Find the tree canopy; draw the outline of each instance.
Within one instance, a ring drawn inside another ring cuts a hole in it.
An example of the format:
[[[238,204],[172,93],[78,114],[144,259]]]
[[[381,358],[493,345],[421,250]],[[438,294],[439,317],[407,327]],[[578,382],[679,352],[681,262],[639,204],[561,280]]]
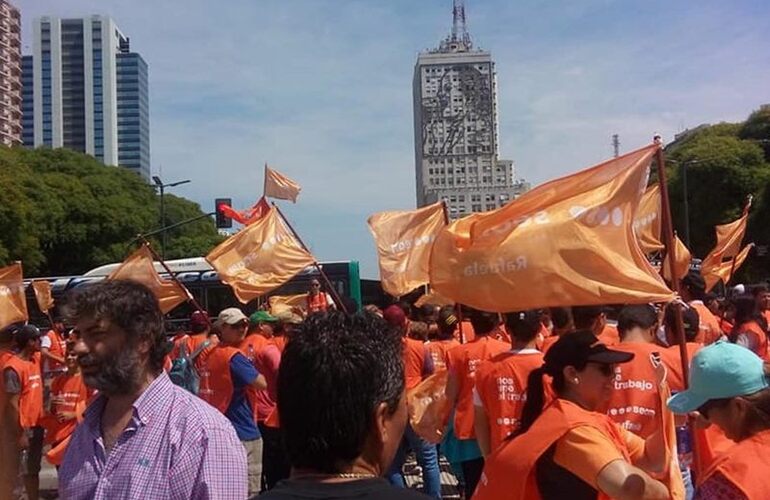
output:
[[[766,223],[770,214],[770,165],[766,147],[770,141],[770,108],[765,107],[753,113],[744,123],[722,123],[710,126],[702,126],[687,133],[667,147],[669,191],[675,228],[683,241],[685,237],[684,182],[683,175],[686,168],[691,250],[696,257],[703,258],[714,247],[716,240],[714,226],[735,220],[740,216],[747,196],[752,194],[754,198],[744,243],[755,242],[759,247],[770,245],[770,226]],[[737,279],[756,281],[770,277],[767,257],[754,250]]]
[[[137,175],[122,168],[105,166],[90,156],[64,149],[48,149],[0,148],[0,262],[0,266],[16,260],[23,261],[25,276],[31,276],[79,274],[99,265],[123,260],[133,248],[130,243],[139,233],[146,233],[159,227],[159,198],[154,188]],[[222,240],[211,217],[168,231],[166,259],[204,255]],[[198,204],[166,193],[165,198],[167,225],[204,214]],[[150,241],[159,249],[157,237]]]

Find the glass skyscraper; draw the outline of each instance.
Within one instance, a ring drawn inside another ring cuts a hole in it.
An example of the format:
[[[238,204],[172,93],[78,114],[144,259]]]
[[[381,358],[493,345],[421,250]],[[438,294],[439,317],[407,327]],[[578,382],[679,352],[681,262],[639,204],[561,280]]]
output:
[[[130,52],[129,41],[108,16],[91,16],[86,18],[66,19],[45,16],[33,22],[32,91],[32,121],[25,120],[24,135],[32,138],[32,146],[64,147],[87,153],[108,165],[119,165],[132,169],[148,180],[150,175],[148,89],[147,66],[139,54]]]

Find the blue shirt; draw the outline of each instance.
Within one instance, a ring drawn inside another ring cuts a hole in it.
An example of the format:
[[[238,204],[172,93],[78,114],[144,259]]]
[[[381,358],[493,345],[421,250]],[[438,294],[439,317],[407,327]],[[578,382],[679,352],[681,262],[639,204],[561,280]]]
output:
[[[259,373],[243,354],[239,353],[231,357],[230,366],[231,377],[234,389],[232,398],[225,415],[232,423],[238,437],[242,441],[248,441],[259,439],[261,435],[254,419],[253,409],[246,396],[245,388],[252,383],[258,377]]]

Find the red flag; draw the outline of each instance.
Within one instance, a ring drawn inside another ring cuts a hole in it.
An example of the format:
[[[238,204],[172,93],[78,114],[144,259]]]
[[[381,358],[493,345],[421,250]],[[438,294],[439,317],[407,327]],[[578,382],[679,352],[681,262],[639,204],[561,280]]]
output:
[[[263,195],[257,203],[248,209],[241,211],[236,210],[229,206],[221,203],[217,208],[223,215],[232,219],[239,223],[247,226],[261,219],[269,211],[270,206],[265,197]]]

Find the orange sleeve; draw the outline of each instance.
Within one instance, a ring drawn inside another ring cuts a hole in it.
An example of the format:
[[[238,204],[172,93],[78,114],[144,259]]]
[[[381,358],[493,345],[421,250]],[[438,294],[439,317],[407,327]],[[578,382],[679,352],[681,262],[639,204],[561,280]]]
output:
[[[610,463],[619,459],[624,460],[623,454],[616,447],[612,440],[597,429],[590,426],[580,426],[571,430],[557,442],[554,457],[554,462],[598,490],[598,474]]]
[[[646,443],[643,438],[623,428],[619,427],[621,435],[624,440],[632,462],[635,463],[644,457]]]

